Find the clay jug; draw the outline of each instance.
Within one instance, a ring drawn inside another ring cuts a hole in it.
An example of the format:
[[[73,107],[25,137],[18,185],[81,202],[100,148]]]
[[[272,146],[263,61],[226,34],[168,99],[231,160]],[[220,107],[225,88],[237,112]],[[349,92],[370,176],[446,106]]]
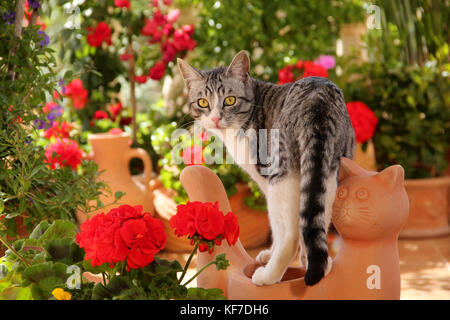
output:
[[[112,191],[112,194],[104,194],[99,197],[106,206],[114,201],[114,193],[117,191],[122,191],[126,193],[119,201],[119,203],[94,211],[87,213],[81,212],[77,212],[77,219],[80,224],[90,217],[101,212],[106,212],[113,208],[122,204],[139,205],[143,205],[143,212],[154,213],[152,195],[149,189],[149,183],[152,176],[152,165],[151,160],[146,151],[140,148],[131,148],[130,134],[124,133],[116,134],[104,133],[89,135],[88,140],[92,148],[92,153],[87,157],[97,163],[99,171],[106,170],[100,175],[99,179],[107,183]],[[144,171],[142,176],[132,176],[129,170],[129,163],[132,158],[138,158],[142,160],[144,165]]]

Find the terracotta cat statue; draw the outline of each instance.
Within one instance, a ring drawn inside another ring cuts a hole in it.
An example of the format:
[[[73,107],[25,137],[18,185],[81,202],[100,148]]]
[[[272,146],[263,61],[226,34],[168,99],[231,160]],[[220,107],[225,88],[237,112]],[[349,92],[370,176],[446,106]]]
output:
[[[332,220],[342,239],[342,245],[333,262],[333,267],[329,275],[317,285],[308,289],[304,299],[400,299],[400,270],[397,241],[399,232],[406,222],[409,212],[409,201],[404,186],[404,169],[398,165],[391,166],[378,173],[365,170],[349,159],[342,158],[339,179],[339,185],[334,203]]]
[[[215,255],[225,252],[231,266],[225,271],[218,271],[214,268],[208,268],[197,277],[197,285],[206,288],[219,288],[223,290],[228,299],[249,299],[253,300],[268,299],[400,299],[400,273],[397,241],[399,232],[406,222],[409,212],[409,203],[407,194],[404,188],[404,169],[398,165],[389,167],[379,173],[365,170],[349,159],[342,157],[339,175],[339,183],[334,203],[332,220],[341,237],[341,247],[333,262],[332,271],[315,286],[306,286],[304,281],[305,269],[290,266],[280,282],[269,286],[255,286],[250,279],[258,264],[245,250],[239,240],[232,248],[225,243],[214,249],[214,254],[199,251],[197,259],[197,269],[201,268],[215,259]],[[228,213],[231,209],[223,185],[213,171],[203,166],[188,166],[181,172],[180,179],[188,194],[191,201],[214,202],[218,200],[221,211]]]

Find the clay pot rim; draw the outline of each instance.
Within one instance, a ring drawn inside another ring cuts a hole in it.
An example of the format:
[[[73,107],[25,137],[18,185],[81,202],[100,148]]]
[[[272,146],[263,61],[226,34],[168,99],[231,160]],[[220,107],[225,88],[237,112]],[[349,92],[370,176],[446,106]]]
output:
[[[429,186],[431,187],[446,186],[450,185],[450,176],[445,176],[441,177],[430,178],[416,179],[406,179],[404,183],[405,187],[418,187]]]
[[[97,133],[89,134],[88,136],[88,140],[110,139],[119,138],[129,138],[130,136],[130,134],[125,132],[114,134],[106,132],[104,133]]]

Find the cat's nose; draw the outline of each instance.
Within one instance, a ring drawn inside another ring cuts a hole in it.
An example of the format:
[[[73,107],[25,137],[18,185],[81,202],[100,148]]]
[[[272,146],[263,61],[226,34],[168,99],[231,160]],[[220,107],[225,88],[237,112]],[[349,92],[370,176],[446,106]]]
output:
[[[221,119],[220,117],[214,117],[210,119],[216,124],[216,127],[218,127],[218,124]]]

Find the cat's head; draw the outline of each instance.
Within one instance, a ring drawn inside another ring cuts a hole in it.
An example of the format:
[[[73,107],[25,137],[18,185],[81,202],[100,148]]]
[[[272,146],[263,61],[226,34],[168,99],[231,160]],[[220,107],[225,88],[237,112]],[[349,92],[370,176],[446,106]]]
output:
[[[188,90],[188,97],[189,111],[192,117],[196,120],[200,120],[203,127],[207,129],[217,128],[222,129],[229,128],[240,129],[250,116],[253,105],[254,94],[251,87],[249,74],[250,64],[248,53],[245,51],[240,51],[234,58],[228,67],[218,67],[211,70],[204,71],[196,69],[181,59],[178,59],[178,65]]]
[[[371,240],[388,237],[397,233],[405,223],[409,213],[409,204],[407,195],[404,186],[404,171],[402,167],[398,165],[391,166],[378,173],[365,170],[349,159],[343,158],[341,161],[341,167],[339,177],[339,183],[333,208],[333,223],[342,236],[348,238],[362,240]]]

